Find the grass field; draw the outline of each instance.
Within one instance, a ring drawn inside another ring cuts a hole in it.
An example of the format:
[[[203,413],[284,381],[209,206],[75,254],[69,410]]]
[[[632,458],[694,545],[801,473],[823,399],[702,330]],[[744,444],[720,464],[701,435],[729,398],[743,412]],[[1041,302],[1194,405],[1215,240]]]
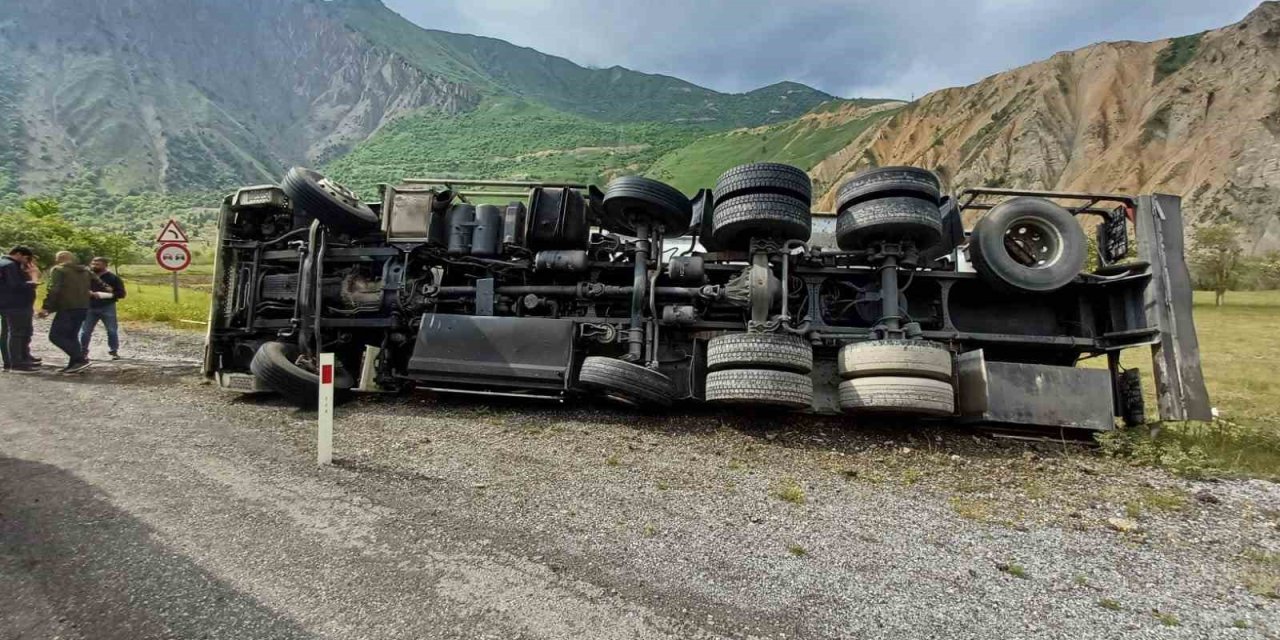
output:
[[[172,275],[153,264],[122,265],[115,270],[126,281],[127,297],[118,304],[120,319],[126,321],[156,322],[193,330],[203,330],[210,302],[212,264],[194,264],[179,275],[179,293],[177,305],[173,300]]]
[[[1191,474],[1208,473],[1241,474],[1260,477],[1280,478],[1280,383],[1274,374],[1280,363],[1280,291],[1228,292],[1224,306],[1214,307],[1211,292],[1196,292],[1194,314],[1204,374],[1212,405],[1219,411],[1219,419],[1210,423],[1164,424],[1153,437],[1135,432],[1107,443],[1117,453]],[[1150,351],[1143,348],[1125,351],[1121,364],[1142,370],[1149,420],[1158,418]],[[1105,366],[1099,358],[1088,362],[1088,366]]]

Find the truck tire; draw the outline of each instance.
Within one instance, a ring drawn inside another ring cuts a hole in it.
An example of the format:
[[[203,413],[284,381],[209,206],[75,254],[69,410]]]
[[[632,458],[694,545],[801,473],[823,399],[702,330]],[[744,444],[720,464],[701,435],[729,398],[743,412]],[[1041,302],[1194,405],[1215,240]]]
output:
[[[613,232],[634,237],[637,222],[663,226],[665,237],[672,238],[684,235],[688,232],[692,217],[692,204],[684,194],[663,182],[636,176],[617,177],[609,183],[604,193],[601,204],[604,212],[603,219],[604,228]]]
[[[1087,253],[1087,242],[1082,228],[1068,211],[1051,201],[1035,197],[1017,197],[1001,203],[995,207],[974,226],[970,241],[970,256],[976,271],[993,288],[1008,293],[1044,293],[1058,290],[1075,279],[1084,267]]]
[[[901,196],[875,199],[855,204],[841,211],[837,218],[837,243],[841,249],[861,249],[874,242],[881,241],[894,242],[913,241],[919,250],[927,250],[940,242],[942,237],[941,215],[937,204],[918,198]]]
[[[293,167],[285,175],[280,186],[292,203],[294,207],[333,230],[345,233],[364,233],[377,229],[379,222],[378,215],[349,189],[330,180],[318,172],[302,167]]]
[[[811,406],[813,399],[813,382],[808,375],[792,372],[763,369],[735,369],[710,372],[706,377],[705,398],[708,402],[731,404],[745,404],[792,409],[802,409]]]
[[[850,343],[842,347],[838,354],[838,370],[842,378],[847,379],[880,376],[905,376],[929,378],[949,382],[952,378],[953,363],[950,351],[940,344],[919,340],[888,339]]]
[[[761,162],[741,165],[730,169],[720,176],[713,191],[714,201],[718,203],[737,195],[769,193],[790,196],[810,205],[812,197],[812,185],[811,180],[806,172],[794,166],[778,163]]]
[[[845,380],[838,387],[840,405],[843,410],[850,412],[869,412],[892,413],[927,416],[946,416],[955,414],[954,390],[951,383],[925,378],[890,376],[880,376]]]
[[[806,374],[812,370],[813,362],[812,346],[800,336],[785,334],[741,333],[721,336],[711,339],[707,346],[707,369],[711,372],[732,369],[768,369]]]
[[[716,205],[713,215],[713,239],[719,246],[729,249],[746,250],[751,238],[768,238],[783,242],[790,240],[808,241],[811,231],[811,216],[808,203],[791,196],[775,194],[747,194],[730,198]]]
[[[936,206],[941,203],[941,185],[939,179],[932,171],[908,166],[890,166],[870,169],[854,175],[842,184],[837,193],[837,211],[842,211],[851,206],[865,201],[886,197],[913,197],[926,200]]]
[[[636,364],[609,357],[592,356],[585,358],[579,372],[578,381],[585,386],[602,391],[609,397],[627,404],[641,408],[654,406],[668,407],[672,404],[675,393],[671,380],[661,372]]]
[[[251,372],[268,387],[297,406],[305,408],[314,408],[318,402],[319,380],[317,373],[301,366],[297,362],[301,351],[297,345],[278,341],[270,341],[262,344],[255,353],[250,364]],[[335,365],[334,382],[335,391],[348,391],[355,386],[355,381],[345,369]],[[335,401],[347,395],[342,394],[335,397]]]

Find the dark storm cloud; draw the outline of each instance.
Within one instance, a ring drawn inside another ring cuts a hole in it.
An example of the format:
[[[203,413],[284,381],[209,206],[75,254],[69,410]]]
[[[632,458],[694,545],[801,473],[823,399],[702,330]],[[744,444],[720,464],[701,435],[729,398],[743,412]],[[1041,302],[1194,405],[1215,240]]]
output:
[[[761,0],[385,0],[390,7],[424,27],[492,36],[594,67],[618,65],[646,72],[668,74],[723,91],[744,91],[783,80],[797,80],[837,95],[907,98],[948,86],[968,84],[994,73],[1102,40],[1154,40],[1219,27],[1238,20],[1257,4],[1256,0],[1165,0],[1161,1],[1053,0],[860,1],[856,0],[809,0],[791,3]]]

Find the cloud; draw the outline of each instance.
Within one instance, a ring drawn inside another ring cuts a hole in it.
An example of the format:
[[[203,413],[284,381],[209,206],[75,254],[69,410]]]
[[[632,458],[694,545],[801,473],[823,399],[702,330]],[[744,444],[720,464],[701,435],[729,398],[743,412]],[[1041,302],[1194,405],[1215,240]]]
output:
[[[393,10],[424,27],[496,37],[590,66],[605,67],[618,65],[646,72],[667,74],[722,91],[741,92],[783,80],[803,82],[835,95],[908,98],[941,88],[972,83],[988,75],[1102,40],[1155,40],[1219,27],[1243,18],[1256,4],[1256,0],[883,0],[806,0],[802,2],[751,0],[385,0]]]

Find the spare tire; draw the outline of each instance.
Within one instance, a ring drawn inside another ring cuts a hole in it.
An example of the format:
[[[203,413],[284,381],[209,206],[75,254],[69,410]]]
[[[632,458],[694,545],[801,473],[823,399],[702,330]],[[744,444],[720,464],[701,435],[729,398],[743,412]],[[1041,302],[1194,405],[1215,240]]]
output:
[[[914,197],[926,200],[939,206],[941,198],[941,185],[939,179],[932,171],[908,166],[890,166],[870,169],[854,175],[841,186],[837,193],[837,211],[842,211],[848,207],[868,200],[885,197]]]
[[[707,371],[750,368],[755,369],[772,369],[807,374],[812,370],[813,362],[812,346],[801,337],[789,334],[741,333],[720,336],[709,340],[707,347]]]
[[[844,250],[860,249],[876,241],[895,242],[912,241],[922,251],[937,245],[942,239],[941,214],[936,203],[913,197],[888,197],[857,203],[841,211],[837,218],[836,233],[838,246]]]
[[[718,178],[714,191],[714,199],[716,203],[738,195],[770,193],[791,196],[810,205],[812,196],[812,183],[807,173],[797,167],[780,163],[760,162],[741,165],[727,171]]]
[[[610,181],[604,193],[601,205],[603,209],[603,226],[606,230],[635,237],[637,223],[663,226],[665,237],[671,238],[683,236],[688,232],[692,217],[692,205],[690,200],[678,190],[660,181],[636,176],[623,176]]]
[[[314,408],[318,402],[319,378],[316,372],[299,364],[300,350],[297,345],[278,341],[270,341],[262,344],[257,350],[250,364],[251,372],[268,387],[296,405],[306,408]],[[334,385],[336,391],[347,391],[355,387],[355,381],[347,371],[340,366],[335,366]]]
[[[318,220],[328,228],[345,233],[365,233],[377,229],[379,222],[377,214],[348,188],[332,181],[316,171],[301,167],[293,167],[285,175],[280,186],[292,202],[294,209]]]
[[[730,198],[716,205],[713,215],[713,236],[715,244],[726,249],[746,249],[751,238],[768,238],[780,241],[798,240],[807,241],[811,233],[811,215],[808,204],[804,201],[791,196],[775,194],[748,194]]]
[[[976,270],[990,286],[998,290],[1009,293],[1026,292],[1043,293],[1057,290],[1074,280],[1084,267],[1087,255],[1087,241],[1083,230],[1072,214],[1062,207],[1046,199],[1035,197],[1017,197],[1003,202],[996,206],[974,226],[970,241],[970,256]]]

